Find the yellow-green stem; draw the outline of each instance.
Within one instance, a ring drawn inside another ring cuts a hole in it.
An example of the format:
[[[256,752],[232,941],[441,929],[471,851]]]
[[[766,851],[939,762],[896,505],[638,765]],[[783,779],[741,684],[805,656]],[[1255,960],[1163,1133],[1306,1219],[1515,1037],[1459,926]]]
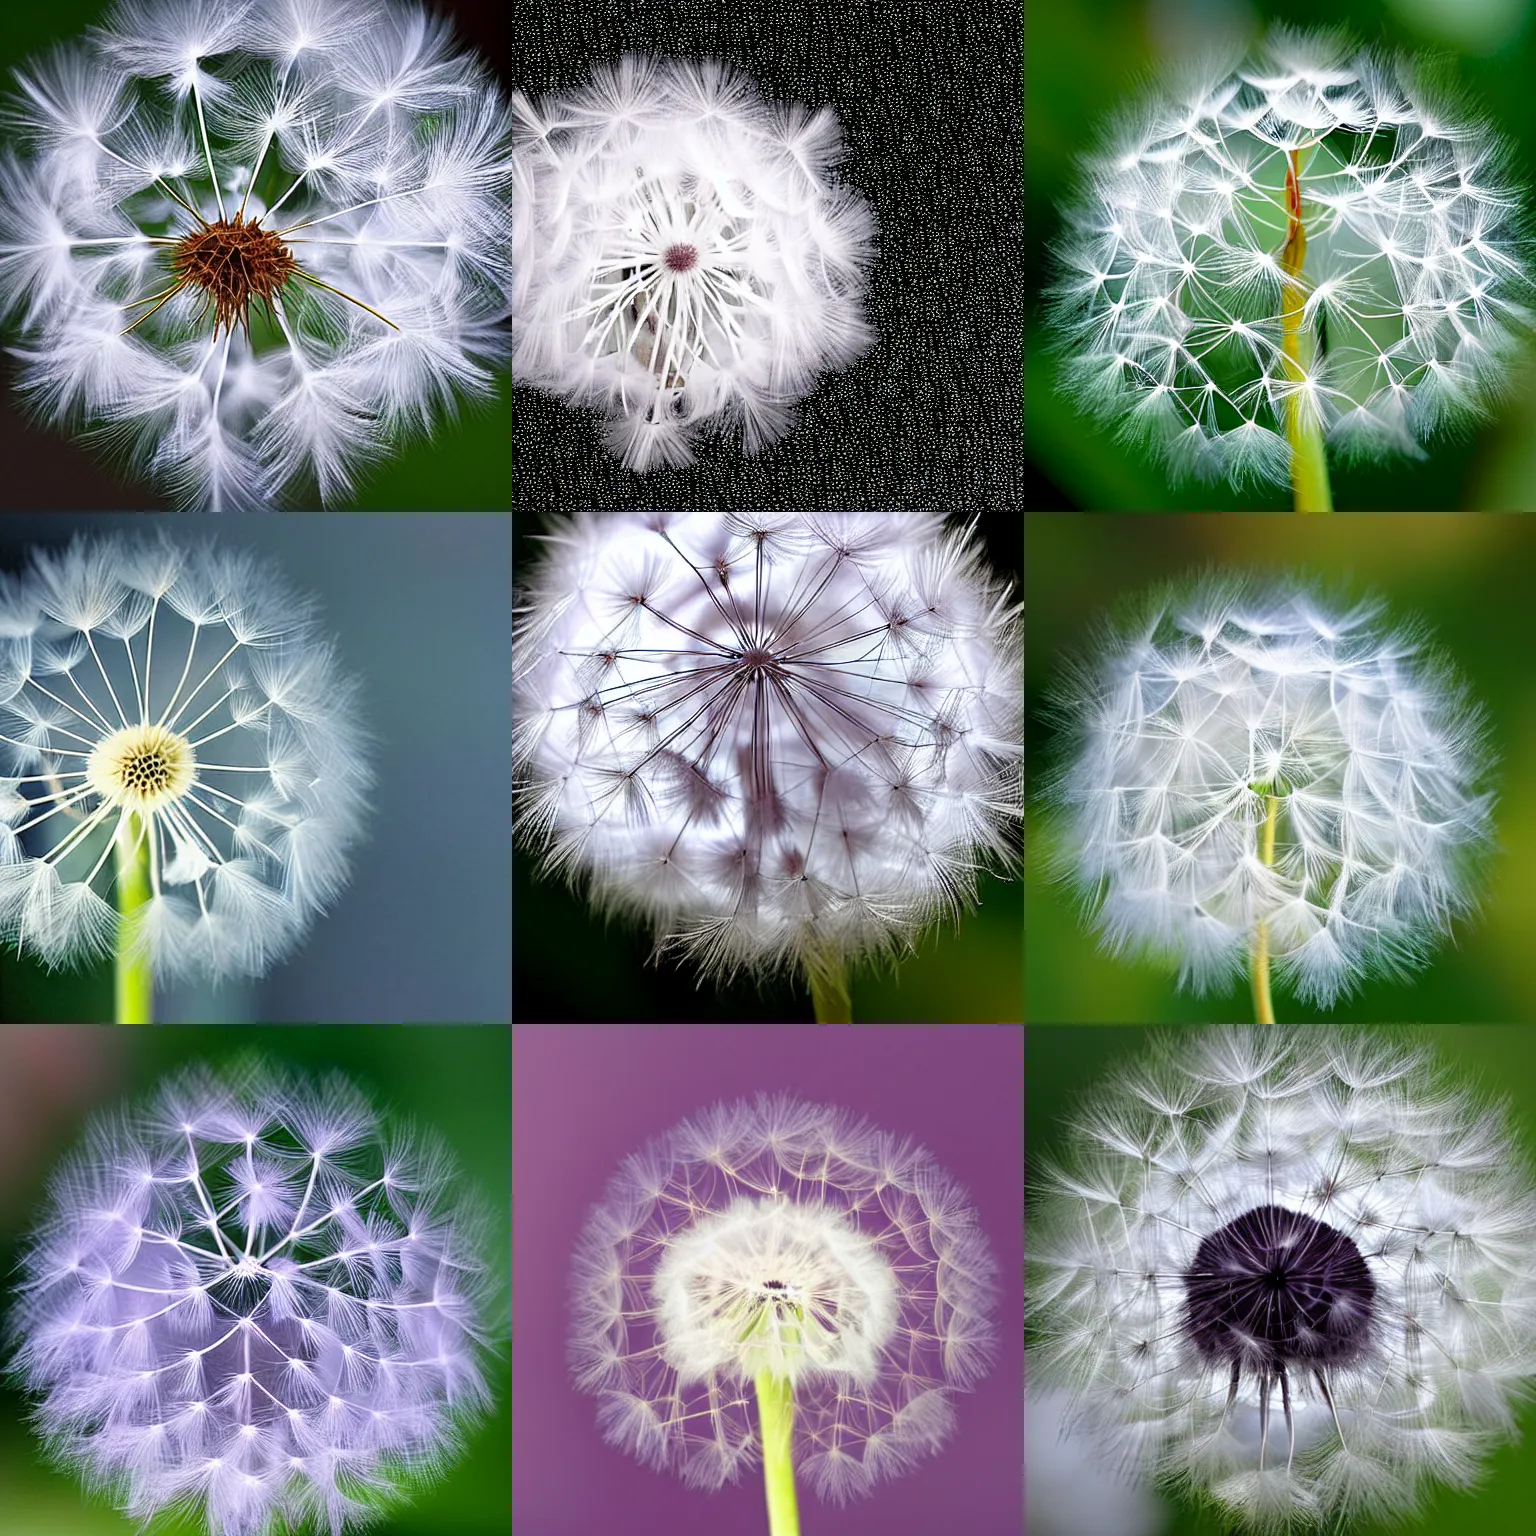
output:
[[[1287,280],[1282,282],[1282,351],[1287,379],[1298,384],[1307,379],[1313,360],[1313,338],[1303,325],[1307,290],[1301,278],[1306,256],[1306,235],[1301,210],[1299,151],[1292,151],[1287,175],[1288,237],[1281,255],[1281,266]],[[1292,453],[1293,502],[1296,512],[1331,512],[1331,491],[1320,420],[1312,397],[1298,389],[1286,398],[1286,430]]]
[[[1270,986],[1268,933],[1266,924],[1261,920],[1256,925],[1250,961],[1250,971],[1256,1023],[1275,1023]],[[1279,796],[1265,793],[1266,818],[1260,833],[1259,858],[1266,867],[1273,867]]]
[[[153,1022],[153,976],[146,959],[130,954],[130,916],[149,899],[151,894],[149,840],[137,814],[130,814],[119,828],[114,847],[117,906],[119,915],[118,936],[115,957],[115,1021],[120,1024],[148,1024]]]
[[[841,962],[829,960],[810,967],[808,972],[816,1021],[820,1023],[852,1023],[851,1001],[846,968]]]
[[[770,1536],[799,1536],[798,1512],[793,1468],[792,1451],[794,1404],[792,1382],[764,1370],[755,1376],[755,1383],[763,1447],[763,1465]]]

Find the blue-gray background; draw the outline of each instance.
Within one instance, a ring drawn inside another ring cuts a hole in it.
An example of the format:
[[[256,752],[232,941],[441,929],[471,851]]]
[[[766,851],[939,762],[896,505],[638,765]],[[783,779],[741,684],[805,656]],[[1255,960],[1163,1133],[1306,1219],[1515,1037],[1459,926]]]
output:
[[[169,528],[176,534],[264,552],[278,563],[292,586],[317,594],[346,668],[363,679],[361,710],[375,740],[373,811],[365,840],[355,852],[352,880],[297,953],[256,982],[159,990],[156,1017],[166,1021],[485,1022],[510,1019],[510,516],[493,514],[306,514],[216,519],[191,515],[11,515],[0,518],[0,569],[18,570],[33,543],[65,544],[75,532]],[[100,1021],[112,1006],[111,966],[49,976],[39,965],[0,953],[0,1020]]]

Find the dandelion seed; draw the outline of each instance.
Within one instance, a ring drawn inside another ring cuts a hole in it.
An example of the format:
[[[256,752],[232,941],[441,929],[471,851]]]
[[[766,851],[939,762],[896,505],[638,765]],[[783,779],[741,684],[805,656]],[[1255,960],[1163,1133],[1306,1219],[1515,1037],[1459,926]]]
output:
[[[1275,28],[1255,60],[1204,67],[1115,121],[1100,152],[1085,164],[1081,194],[1069,205],[1051,316],[1066,360],[1065,386],[1089,411],[1160,455],[1176,474],[1280,484],[1322,478],[1310,494],[1328,495],[1321,443],[1352,457],[1423,456],[1422,444],[1436,431],[1480,416],[1506,385],[1511,360],[1531,322],[1531,280],[1504,143],[1485,123],[1442,108],[1412,62],[1351,51],[1336,33],[1307,34]]]
[[[448,1199],[454,1172],[439,1144],[415,1131],[396,1138],[350,1084],[338,1077],[311,1085],[249,1067],[227,1079],[196,1068],[166,1083],[150,1106],[100,1121],[55,1179],[48,1211],[23,1258],[15,1371],[37,1401],[36,1421],[53,1454],[111,1495],[130,1520],[146,1523],[169,1507],[193,1506],[212,1536],[255,1536],[278,1529],[339,1532],[368,1523],[417,1483],[439,1472],[489,1399],[483,1373],[483,1267],[474,1231]]]
[[[1271,960],[1300,997],[1327,1006],[1372,974],[1400,976],[1425,963],[1432,948],[1476,902],[1473,867],[1491,840],[1491,806],[1480,713],[1412,627],[1390,627],[1374,601],[1339,607],[1299,581],[1209,579],[1157,593],[1129,627],[1104,632],[1095,655],[1066,674],[1051,706],[1070,738],[1045,793],[1064,810],[1067,838],[1058,871],[1078,889],[1106,949],[1175,961],[1180,984],[1199,992],[1226,985],[1249,962],[1263,1018]]]
[[[711,974],[793,968],[815,979],[856,959],[907,947],[919,931],[972,898],[977,870],[987,861],[1007,863],[1019,795],[1021,685],[1016,607],[986,572],[968,532],[947,531],[940,514],[633,514],[584,514],[554,530],[549,556],[530,575],[514,638],[514,747],[526,834],[553,870],[586,878],[599,905],[649,918],[662,948],[683,950]]]
[[[821,1498],[841,1504],[935,1453],[956,1427],[952,1396],[984,1376],[992,1355],[993,1262],[966,1195],[920,1149],[836,1109],[760,1095],[754,1103],[717,1104],[628,1158],[589,1220],[576,1250],[570,1358],[578,1387],[596,1396],[604,1438],[655,1469],[676,1472],[692,1487],[714,1490],[764,1461],[752,1397],[765,1380],[785,1390],[792,1423],[787,1453]]]
[[[64,551],[37,551],[21,578],[0,577],[0,936],[50,966],[86,963],[109,952],[118,937],[160,977],[260,975],[297,944],[308,924],[343,888],[371,782],[368,754],[355,714],[356,683],[341,673],[308,600],[292,593],[273,570],[244,555],[179,544],[162,537],[78,539]],[[107,898],[121,855],[148,861],[148,898],[121,920]]]
[[[1040,1334],[1030,1379],[1071,1393],[1070,1421],[1130,1470],[1186,1487],[1261,1530],[1412,1512],[1434,1483],[1471,1484],[1489,1447],[1514,1435],[1513,1405],[1536,1374],[1536,1209],[1530,1174],[1495,1110],[1449,1080],[1427,1052],[1383,1032],[1253,1028],[1180,1032],[1090,1098],[1072,1125],[1070,1164],[1047,1171],[1031,1214],[1029,1312]]]
[[[636,471],[688,463],[703,429],[740,427],[748,453],[778,439],[789,429],[792,403],[812,390],[818,371],[848,364],[869,342],[859,300],[873,252],[874,220],[867,204],[831,175],[840,150],[834,114],[768,106],[742,77],[711,61],[695,65],[628,57],[584,87],[536,106],[514,94],[520,126],[514,149],[514,365],[518,378],[577,404],[592,404],[609,416],[608,447]]]
[[[394,0],[216,0],[124,0],[89,40],[22,69],[3,115],[21,149],[0,159],[0,315],[21,322],[19,390],[39,416],[83,431],[200,510],[247,510],[317,489],[325,503],[345,498],[360,471],[414,431],[428,432],[459,398],[489,392],[492,365],[505,355],[508,109],[484,66],[455,47],[446,25]]]

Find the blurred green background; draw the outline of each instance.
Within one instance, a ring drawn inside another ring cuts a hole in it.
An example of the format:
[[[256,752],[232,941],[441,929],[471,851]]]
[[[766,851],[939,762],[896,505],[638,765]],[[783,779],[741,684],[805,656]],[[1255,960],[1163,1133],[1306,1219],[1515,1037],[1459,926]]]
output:
[[[494,393],[480,400],[462,402],[457,420],[444,418],[431,439],[415,439],[397,454],[380,455],[375,466],[364,470],[355,494],[342,505],[345,510],[437,511],[494,511],[511,507],[511,377],[509,365],[498,372]],[[25,412],[11,387],[9,360],[0,352],[0,456],[9,466],[0,506],[17,510],[163,508],[173,504],[144,483],[128,478],[62,430],[44,425]],[[14,85],[13,69],[57,45],[79,41],[88,28],[104,22],[112,8],[108,0],[51,0],[45,5],[7,5],[0,35],[0,95],[9,95]],[[505,13],[491,0],[438,0],[431,8],[454,20],[461,43],[479,39],[492,51],[505,41]],[[0,126],[0,152],[17,142],[16,129]],[[0,327],[0,344],[14,344],[13,326]],[[491,60],[504,77],[507,64],[499,50]]]
[[[1026,521],[1026,763],[1032,785],[1056,741],[1040,710],[1043,691],[1059,676],[1065,654],[1088,647],[1094,622],[1160,582],[1212,565],[1223,570],[1307,570],[1386,600],[1388,618],[1424,620],[1487,712],[1500,798],[1494,818],[1498,848],[1486,872],[1481,909],[1409,983],[1373,981],[1326,1013],[1303,1007],[1277,983],[1274,1006],[1281,1022],[1319,1019],[1408,1023],[1533,1021],[1536,1009],[1536,798],[1527,789],[1536,779],[1536,675],[1532,669],[1531,571],[1536,570],[1536,519],[1456,513],[1304,517],[1283,513],[1242,518],[1193,514],[1156,517],[1031,514]],[[1156,1022],[1245,1021],[1253,1017],[1246,984],[1201,998],[1175,992],[1172,977],[1147,964],[1101,955],[1066,889],[1044,879],[1041,856],[1052,846],[1051,816],[1031,800],[1026,843],[1026,1022]]]
[[[1071,194],[1073,158],[1092,149],[1097,128],[1163,61],[1185,59],[1223,41],[1253,42],[1275,21],[1300,27],[1343,26],[1360,42],[1387,49],[1437,53],[1470,101],[1514,143],[1513,175],[1527,188],[1536,172],[1536,49],[1535,0],[1294,0],[1251,5],[1247,0],[1076,0],[1028,6],[1025,67],[1026,263],[1031,296],[1026,348],[1026,436],[1031,475],[1027,505],[1102,510],[1156,510],[1182,507],[1276,509],[1290,506],[1289,492],[1266,489],[1238,492],[1192,480],[1174,484],[1138,450],[1122,447],[1054,390],[1057,365],[1047,353],[1039,299],[1049,268],[1049,249],[1063,228],[1057,204]],[[1358,509],[1449,508],[1536,508],[1536,349],[1527,348],[1525,367],[1509,380],[1511,395],[1489,423],[1461,441],[1438,437],[1426,463],[1395,459],[1364,467],[1332,465],[1335,506]]]
[[[0,1027],[0,1320],[9,1321],[12,1278],[20,1244],[40,1212],[51,1168],[77,1141],[92,1110],[151,1092],[159,1079],[188,1063],[224,1063],[254,1050],[274,1064],[317,1074],[341,1070],[389,1115],[434,1131],[450,1148],[462,1171],[449,1194],[482,1206],[487,1218],[485,1252],[492,1278],[489,1325],[497,1346],[487,1365],[494,1407],[439,1479],[372,1529],[380,1536],[505,1536],[510,1503],[510,1359],[507,1318],[510,1277],[510,1031],[504,1027],[162,1028],[143,1030],[62,1026]],[[73,1474],[45,1466],[15,1382],[0,1377],[0,1530],[7,1536],[129,1536],[140,1527],[82,1489]],[[154,1536],[202,1536],[205,1527],[191,1520],[163,1518],[149,1527]]]
[[[1032,1027],[1026,1033],[1025,1059],[1026,1155],[1034,1167],[1062,1153],[1064,1120],[1084,1095],[1109,1073],[1135,1061],[1148,1043],[1148,1031],[1135,1028],[1087,1029]],[[1536,1505],[1536,1456],[1530,1443],[1536,1436],[1536,1404],[1527,1404],[1518,1416],[1525,1444],[1504,1445],[1484,1462],[1485,1481],[1470,1493],[1442,1489],[1427,1503],[1423,1520],[1392,1525],[1373,1522],[1349,1526],[1351,1536],[1418,1530],[1440,1536],[1522,1536],[1531,1529],[1531,1511]],[[1536,1032],[1500,1026],[1445,1026],[1423,1030],[1423,1038],[1469,1081],[1489,1095],[1509,1101],[1511,1128],[1528,1161],[1536,1152]],[[1165,1536],[1231,1536],[1231,1527],[1207,1512],[1170,1503]]]

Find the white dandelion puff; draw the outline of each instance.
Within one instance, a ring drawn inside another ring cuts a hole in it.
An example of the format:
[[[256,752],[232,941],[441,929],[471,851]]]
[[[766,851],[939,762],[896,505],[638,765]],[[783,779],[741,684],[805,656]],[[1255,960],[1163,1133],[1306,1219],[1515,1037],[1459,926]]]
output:
[[[1338,604],[1299,579],[1211,578],[1162,590],[1123,628],[1105,628],[1092,654],[1065,674],[1050,706],[1068,739],[1045,792],[1065,813],[1059,872],[1077,888],[1106,949],[1173,961],[1181,984],[1198,992],[1227,985],[1257,953],[1304,998],[1327,1006],[1372,974],[1401,975],[1425,963],[1431,950],[1476,903],[1475,867],[1491,840],[1491,811],[1481,712],[1414,627],[1390,624],[1377,601]]]
[[[792,1463],[822,1498],[841,1504],[935,1453],[956,1427],[954,1395],[983,1377],[992,1357],[993,1260],[969,1199],[922,1149],[831,1107],[760,1095],[754,1103],[717,1104],[627,1157],[586,1225],[576,1250],[570,1358],[577,1386],[598,1398],[598,1422],[607,1440],[655,1469],[675,1472],[690,1486],[713,1490],[763,1463],[753,1387],[765,1375],[792,1389]]]
[[[349,853],[366,811],[372,774],[355,706],[356,683],[339,668],[310,601],[292,591],[272,568],[246,554],[183,544],[161,537],[78,539],[64,550],[38,550],[21,577],[0,576],[0,936],[50,966],[81,964],[106,955],[119,939],[161,979],[260,975],[291,949],[347,882]],[[148,855],[148,899],[121,919],[108,898],[120,854]]]
[[[788,431],[793,402],[810,392],[820,371],[844,366],[869,344],[860,298],[873,252],[874,218],[866,202],[834,177],[840,150],[835,114],[766,104],[745,78],[716,63],[663,62],[630,56],[573,92],[534,104],[514,94],[514,367],[518,378],[572,402],[595,406],[609,418],[607,446],[635,471],[688,463],[703,430],[739,430],[749,454]]]
[[[1434,1483],[1471,1484],[1488,1449],[1515,1434],[1514,1409],[1536,1374],[1536,1202],[1530,1173],[1495,1109],[1449,1079],[1426,1051],[1387,1032],[1254,1028],[1179,1032],[1089,1098],[1071,1126],[1069,1162],[1044,1172],[1031,1212],[1029,1313],[1038,1335],[1030,1379],[1071,1393],[1070,1421],[1127,1469],[1185,1487],[1262,1530],[1414,1511]]]
[[[985,568],[969,530],[947,529],[941,514],[630,514],[585,514],[555,527],[548,555],[528,577],[514,636],[514,747],[524,831],[552,869],[586,880],[598,904],[649,920],[663,949],[681,949],[711,974],[791,968],[806,972],[908,947],[918,931],[972,899],[979,868],[1008,861],[1018,804],[1022,685],[1016,605]]]
[[[345,499],[361,471],[413,432],[430,432],[464,398],[486,394],[506,349],[509,112],[487,68],[455,45],[446,24],[397,0],[215,0],[122,0],[102,29],[20,70],[2,115],[18,148],[0,158],[0,315],[20,325],[18,389],[41,418],[79,430],[198,510],[246,510],[317,492],[325,504]]]
[[[1512,359],[1532,320],[1528,246],[1504,140],[1430,85],[1413,61],[1354,50],[1336,33],[1305,34],[1280,26],[1253,59],[1198,66],[1117,117],[1083,171],[1082,188],[1066,213],[1051,313],[1065,361],[1064,386],[1093,414],[1159,454],[1177,474],[1285,484],[1299,426],[1345,455],[1374,458],[1396,453],[1420,457],[1431,434],[1479,418],[1507,384]]]
[[[267,1536],[275,1530],[340,1532],[377,1520],[380,1510],[441,1470],[489,1399],[484,1374],[483,1270],[477,1229],[451,1198],[454,1171],[440,1143],[417,1130],[396,1134],[344,1078],[299,1082],[249,1065],[229,1078],[194,1068],[166,1083],[149,1105],[100,1119],[54,1179],[48,1209],[21,1261],[21,1303],[13,1322],[16,1374],[36,1400],[35,1420],[52,1454],[142,1524],[171,1507],[195,1508],[210,1536]]]

